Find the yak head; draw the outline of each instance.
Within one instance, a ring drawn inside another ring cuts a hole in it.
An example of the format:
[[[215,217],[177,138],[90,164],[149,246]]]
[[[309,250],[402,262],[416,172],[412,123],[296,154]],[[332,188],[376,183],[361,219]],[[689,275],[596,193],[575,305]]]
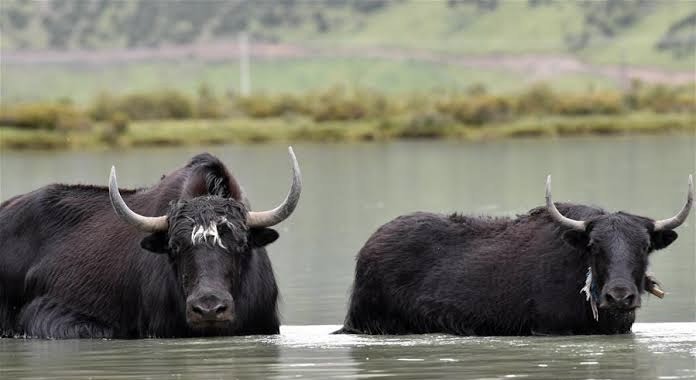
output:
[[[563,216],[556,207],[551,198],[550,179],[549,175],[546,187],[546,202],[548,212],[556,222],[568,229],[562,234],[565,241],[579,250],[589,253],[591,284],[588,284],[588,294],[592,292],[600,308],[612,311],[632,311],[641,306],[641,293],[652,285],[645,282],[652,280],[645,275],[648,264],[648,257],[653,251],[665,248],[677,239],[678,234],[674,230],[686,220],[693,203],[693,178],[689,175],[689,187],[686,204],[678,214],[668,219],[655,220],[623,212],[601,214],[585,220],[576,220]]]
[[[140,215],[128,208],[119,192],[114,168],[111,173],[109,188],[112,205],[117,214],[126,222],[149,234],[141,242],[141,246],[148,251],[167,255],[185,299],[185,310],[186,320],[190,328],[203,333],[233,327],[235,320],[235,294],[239,294],[245,268],[255,248],[260,248],[273,242],[278,238],[278,233],[270,227],[279,223],[289,217],[297,205],[301,189],[301,178],[298,164],[291,147],[290,154],[293,165],[293,181],[291,189],[283,203],[273,210],[256,212],[248,210],[246,198],[240,186],[234,191],[227,191],[225,183],[236,185],[223,168],[223,173],[211,174],[209,168],[194,171],[185,181],[181,198],[170,203],[168,212],[162,216],[151,217]]]

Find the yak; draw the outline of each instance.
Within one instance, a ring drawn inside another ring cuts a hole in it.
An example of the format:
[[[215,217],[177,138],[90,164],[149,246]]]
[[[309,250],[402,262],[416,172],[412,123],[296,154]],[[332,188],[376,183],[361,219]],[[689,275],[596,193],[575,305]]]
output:
[[[549,175],[546,186],[546,205],[514,218],[464,216],[460,214],[445,215],[422,212],[401,216],[380,227],[368,240],[358,254],[348,311],[343,328],[336,333],[392,334],[448,333],[457,335],[501,336],[599,334],[621,334],[630,332],[643,291],[648,291],[660,297],[664,294],[654,278],[646,273],[650,253],[672,244],[678,236],[673,230],[686,220],[693,203],[693,181],[690,175],[687,203],[676,216],[658,221],[624,212],[613,213],[594,207],[552,201]]]
[[[0,335],[45,338],[115,338],[178,337],[265,334],[279,334],[279,319],[277,311],[278,288],[265,246],[275,241],[279,236],[271,227],[288,218],[296,208],[301,190],[301,175],[293,149],[289,148],[293,171],[292,186],[285,200],[276,208],[266,211],[252,211],[242,188],[219,159],[207,153],[196,155],[184,166],[165,176],[152,187],[135,190],[119,190],[115,170],[112,166],[108,187],[55,184],[9,199],[0,205]]]

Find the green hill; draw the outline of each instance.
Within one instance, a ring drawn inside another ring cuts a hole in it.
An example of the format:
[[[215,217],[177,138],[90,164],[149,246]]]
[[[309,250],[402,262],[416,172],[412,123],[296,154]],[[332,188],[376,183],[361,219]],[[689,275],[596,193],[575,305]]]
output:
[[[51,0],[43,1],[1,0],[2,102],[67,99],[80,103],[90,102],[99,92],[124,93],[170,88],[193,94],[203,82],[218,93],[235,92],[240,88],[235,44],[240,33],[248,34],[253,47],[280,49],[286,54],[269,58],[255,52],[251,63],[252,90],[271,93],[304,91],[342,85],[375,88],[386,93],[458,89],[481,86],[492,92],[515,92],[541,80],[558,89],[580,91],[590,88],[625,88],[628,79],[637,78],[650,83],[681,84],[692,81],[696,46],[696,1],[611,0],[592,2],[533,0],[504,1],[486,0],[209,0],[205,1],[123,0]],[[224,49],[216,60],[195,54],[196,47],[212,53]]]
[[[21,0],[2,0],[2,47],[8,51],[35,49],[87,49],[152,47],[229,39],[246,30],[254,41],[287,42],[325,46],[382,46],[477,54],[488,53],[573,53],[596,63],[619,63],[626,60],[633,64],[648,65],[670,68],[692,68],[695,45],[696,2],[687,0],[663,1],[639,1],[609,0],[600,2],[461,0],[437,1],[389,0],[165,1],[140,0],[130,1],[95,1],[59,0],[29,2]]]

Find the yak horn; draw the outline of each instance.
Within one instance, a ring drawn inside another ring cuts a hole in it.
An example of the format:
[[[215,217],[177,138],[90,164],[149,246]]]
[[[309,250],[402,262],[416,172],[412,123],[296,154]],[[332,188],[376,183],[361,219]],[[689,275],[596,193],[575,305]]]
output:
[[[151,232],[166,231],[168,228],[167,216],[153,217],[149,217],[140,215],[131,210],[126,204],[120,194],[116,178],[115,167],[112,165],[109,182],[109,193],[112,206],[114,210],[122,220],[129,224],[134,226],[140,230],[147,232]]]
[[[545,196],[547,209],[553,219],[557,222],[564,226],[580,231],[585,231],[586,227],[586,222],[571,219],[564,216],[559,212],[552,200],[551,191],[551,175],[548,174],[546,184],[546,194]]]
[[[694,194],[693,185],[693,176],[689,174],[687,200],[682,210],[676,215],[670,218],[654,222],[654,231],[667,230],[671,230],[683,224],[687,217],[692,207]]]
[[[289,192],[282,204],[271,210],[258,212],[250,211],[247,218],[247,223],[249,227],[269,227],[277,224],[288,218],[292,213],[297,205],[300,195],[302,186],[301,179],[301,175],[298,162],[291,146],[288,149],[292,164],[293,174],[292,185]]]

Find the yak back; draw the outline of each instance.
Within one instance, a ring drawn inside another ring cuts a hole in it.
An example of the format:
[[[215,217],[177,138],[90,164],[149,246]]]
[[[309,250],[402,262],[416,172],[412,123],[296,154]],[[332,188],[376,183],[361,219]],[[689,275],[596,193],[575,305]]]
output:
[[[584,282],[589,260],[585,254],[564,243],[562,236],[565,229],[553,221],[543,206],[515,218],[433,214],[420,212],[399,217],[379,228],[370,238],[358,254],[354,287],[345,329],[373,333],[411,333],[444,331],[468,335],[521,335],[562,325],[575,325],[580,332],[587,324],[588,308],[579,292]],[[557,207],[564,215],[576,219],[587,219],[605,213],[601,209],[588,206],[558,203]]]

